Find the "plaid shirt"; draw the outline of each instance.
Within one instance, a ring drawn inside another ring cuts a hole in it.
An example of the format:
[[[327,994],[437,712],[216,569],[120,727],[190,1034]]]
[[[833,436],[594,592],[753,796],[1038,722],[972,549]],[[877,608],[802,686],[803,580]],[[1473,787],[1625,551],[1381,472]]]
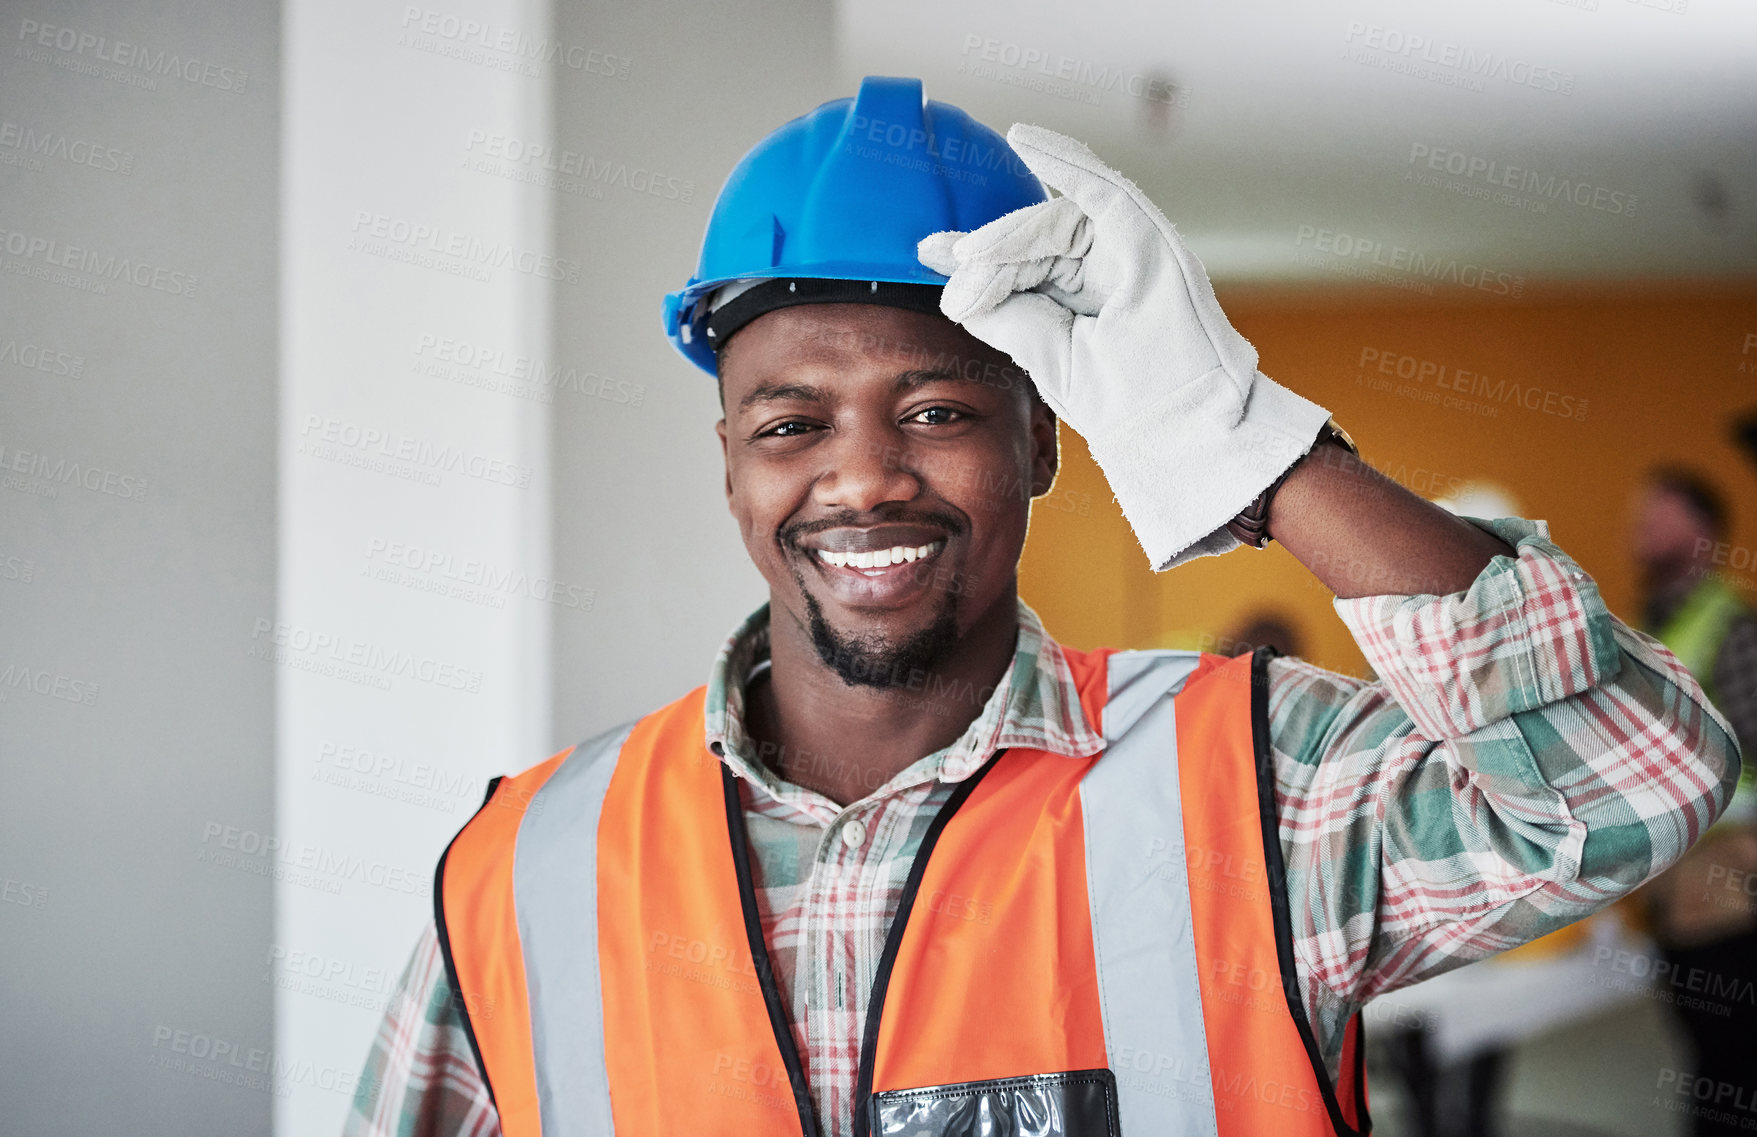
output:
[[[1550,541],[1545,523],[1505,519],[1480,523],[1516,547],[1518,558],[1496,557],[1464,593],[1338,599],[1334,605],[1380,678],[1372,683],[1285,658],[1269,662],[1269,717],[1279,816],[1302,997],[1325,1059],[1334,1073],[1346,1020],[1368,1000],[1547,933],[1604,906],[1673,862],[1725,806],[1740,768],[1731,730],[1668,650],[1609,615],[1592,580]],[[823,1132],[849,1134],[867,992],[911,860],[936,806],[1001,746],[1020,745],[1080,758],[1102,748],[1080,708],[1062,652],[1022,602],[1017,649],[1008,673],[962,736],[847,807],[777,777],[754,752],[741,720],[744,684],[767,660],[767,606],[741,624],[718,656],[706,694],[706,740],[740,778],[761,919]],[[439,1137],[498,1134],[497,1121],[472,1057],[430,925],[420,940],[373,1044],[345,1132],[353,1137]]]

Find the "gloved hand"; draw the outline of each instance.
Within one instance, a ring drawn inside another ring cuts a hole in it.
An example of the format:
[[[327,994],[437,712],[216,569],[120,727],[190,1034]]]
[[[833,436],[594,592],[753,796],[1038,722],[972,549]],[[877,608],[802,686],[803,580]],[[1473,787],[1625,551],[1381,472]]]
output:
[[[1006,134],[1009,144],[1044,183],[1064,196],[1014,211],[969,233],[935,232],[917,245],[920,262],[949,277],[941,302],[942,312],[981,340],[1007,353],[1031,375],[1044,401],[1085,438],[1155,571],[1239,547],[1224,525],[1310,448],[1329,412],[1256,371],[1257,351],[1229,323],[1216,301],[1205,270],[1163,215],[1132,182],[1100,161],[1085,145],[1055,131],[1021,122]]]

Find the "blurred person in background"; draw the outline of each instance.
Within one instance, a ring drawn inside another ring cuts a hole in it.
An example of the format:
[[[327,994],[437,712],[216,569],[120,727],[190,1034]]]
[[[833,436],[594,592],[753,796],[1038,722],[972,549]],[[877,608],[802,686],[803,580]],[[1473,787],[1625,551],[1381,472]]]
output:
[[[1669,1002],[1690,1040],[1696,1076],[1752,1092],[1757,1089],[1757,894],[1757,795],[1752,794],[1755,764],[1747,759],[1730,808],[1684,858],[1635,894],[1672,975],[1684,978],[1684,991],[1703,995]],[[1705,692],[1731,723],[1746,755],[1757,742],[1757,616],[1716,562],[1727,562],[1728,511],[1723,498],[1706,479],[1682,468],[1664,467],[1650,472],[1635,502],[1631,550],[1637,566],[1642,628],[1670,648],[1701,683]],[[1739,1132],[1738,1125],[1716,1122],[1713,1112],[1695,1116],[1693,1133],[1703,1135]]]

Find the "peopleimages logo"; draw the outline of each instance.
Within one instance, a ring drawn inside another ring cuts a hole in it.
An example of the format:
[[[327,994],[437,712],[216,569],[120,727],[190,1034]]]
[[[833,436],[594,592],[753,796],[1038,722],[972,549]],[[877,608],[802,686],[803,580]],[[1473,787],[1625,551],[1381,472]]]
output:
[[[36,564],[34,560],[16,555],[7,555],[0,552],[0,580],[25,584],[32,583],[35,578]]]
[[[532,465],[509,462],[449,444],[441,444],[402,433],[309,413],[302,424],[296,453],[434,485],[441,484],[442,474],[452,473],[492,483],[523,489],[530,487],[535,471]]]
[[[320,1066],[308,1060],[288,1058],[270,1048],[245,1044],[201,1031],[158,1025],[153,1030],[152,1046],[147,1055],[150,1066],[288,1097],[296,1087],[316,1088],[351,1095],[357,1091],[360,1076],[358,1071],[331,1066]]]
[[[1302,260],[1299,250],[1309,249],[1330,255],[1331,263],[1341,262],[1351,268],[1389,269],[1424,282],[1446,282],[1499,295],[1521,297],[1525,278],[1454,258],[1429,254],[1399,244],[1309,225],[1301,224],[1296,233],[1296,261],[1327,268],[1325,260],[1308,255]]]
[[[1585,421],[1590,400],[1539,385],[1492,378],[1481,372],[1386,349],[1366,345],[1359,354],[1356,384],[1372,390],[1394,393],[1420,401],[1494,417],[1500,406],[1513,406],[1576,421]],[[1406,381],[1398,385],[1380,375]]]
[[[56,268],[184,297],[193,297],[197,284],[197,276],[148,262],[67,243],[55,238],[0,228],[0,251],[33,267]],[[22,275],[41,275],[35,272],[8,269]],[[94,281],[100,291],[103,285]]]
[[[279,875],[263,871],[268,868],[297,869],[325,878],[321,883],[328,886],[342,880],[411,895],[431,893],[432,874],[303,842],[289,842],[273,834],[211,820],[203,825],[196,861],[264,875]],[[338,892],[336,887],[324,887],[322,891]]]
[[[480,670],[399,649],[391,649],[365,641],[284,621],[279,623],[260,616],[253,622],[251,656],[305,670],[323,670],[315,665],[330,665],[342,672],[338,677],[348,678],[356,675],[373,681],[366,684],[387,690],[391,678],[405,677],[434,686],[476,694],[480,692],[483,674]]]
[[[320,742],[313,779],[372,792],[379,783],[392,789],[378,796],[396,797],[401,790],[407,790],[415,804],[441,806],[450,813],[452,798],[474,803],[481,799],[484,779],[471,773],[450,770],[425,762],[412,762],[403,757],[327,740]]]
[[[0,364],[8,364],[57,376],[78,379],[84,375],[85,356],[17,340],[13,338],[0,340]]]
[[[0,159],[14,164],[35,163],[28,168],[42,169],[41,158],[55,159],[105,172],[131,174],[136,156],[131,152],[51,130],[41,130],[9,121],[0,121]]]
[[[976,139],[961,137],[942,138],[916,125],[856,114],[847,133],[848,143],[858,156],[908,162],[912,159],[917,168],[929,169],[927,159],[933,159],[932,169],[947,176],[985,184],[973,171],[1008,171],[1017,176],[1030,176],[1031,171],[1009,146],[986,144]]]
[[[632,193],[686,203],[693,201],[696,186],[693,180],[657,172],[648,168],[496,132],[474,129],[468,132],[464,151],[474,159],[491,159],[495,161],[483,163],[466,160],[466,166],[487,173],[502,173],[508,169],[528,171],[530,175],[547,174],[559,176],[544,182],[556,188],[573,179],[585,184],[617,186]]]
[[[641,407],[647,388],[645,384],[607,376],[584,368],[551,360],[523,351],[428,333],[419,334],[413,352],[412,370],[427,376],[546,403],[552,402],[556,392],[572,392],[584,397],[630,407]]]
[[[447,12],[415,6],[404,7],[397,44],[418,50],[511,71],[534,77],[540,72],[537,65],[558,63],[573,70],[621,80],[628,79],[632,59],[580,44],[571,44]]]
[[[492,596],[521,595],[561,607],[589,612],[595,606],[595,590],[549,577],[497,566],[485,560],[458,557],[449,552],[375,536],[368,542],[366,576],[412,586],[406,578],[410,573],[439,585],[458,585],[458,598],[469,598],[475,592]],[[389,575],[382,574],[375,569],[393,570]],[[489,606],[503,607],[503,601]]]
[[[73,486],[97,493],[137,502],[146,499],[148,486],[146,478],[64,458],[54,458],[39,452],[21,449],[0,441],[0,486],[53,498],[59,486]]]
[[[158,50],[82,30],[47,24],[26,17],[21,22],[18,40],[22,49],[52,49],[67,57],[86,59],[136,72],[150,90],[153,77],[160,76],[181,79],[189,83],[236,93],[244,92],[248,81],[248,71],[229,67],[163,50]]]
[[[267,954],[263,981],[281,990],[378,1012],[383,1011],[398,989],[397,972],[381,967],[362,966],[356,962],[312,951],[273,944]]]
[[[508,242],[488,241],[475,235],[393,215],[356,210],[351,228],[350,249],[390,259],[409,261],[425,267],[434,267],[433,258],[443,258],[480,280],[487,280],[493,269],[507,267],[526,275],[573,284],[581,280],[581,262],[529,249],[521,249]]]
[[[1344,59],[1372,67],[1474,91],[1486,90],[1485,80],[1497,80],[1548,92],[1570,94],[1574,88],[1575,73],[1537,64],[1531,61],[1361,21],[1350,22],[1345,35]]]
[[[1564,202],[1618,216],[1632,216],[1639,200],[1635,194],[1539,171],[1459,151],[1418,142],[1411,145],[1404,180],[1432,188],[1447,188],[1470,196],[1489,197],[1487,190],[1507,190],[1539,199],[1530,202],[1536,212],[1547,212],[1547,203]],[[1447,182],[1439,173],[1479,185],[1466,186]],[[1493,200],[1501,200],[1509,195],[1496,195]]]
[[[0,701],[5,701],[7,691],[24,690],[38,695],[89,706],[95,705],[100,685],[91,681],[46,669],[10,662],[0,672]]]

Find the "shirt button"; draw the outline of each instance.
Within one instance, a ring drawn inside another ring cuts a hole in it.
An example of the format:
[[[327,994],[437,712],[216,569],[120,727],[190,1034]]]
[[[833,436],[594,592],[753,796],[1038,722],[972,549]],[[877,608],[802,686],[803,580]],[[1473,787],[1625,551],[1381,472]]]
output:
[[[860,820],[856,819],[848,822],[842,832],[842,841],[852,850],[860,847],[866,839],[866,828]]]

